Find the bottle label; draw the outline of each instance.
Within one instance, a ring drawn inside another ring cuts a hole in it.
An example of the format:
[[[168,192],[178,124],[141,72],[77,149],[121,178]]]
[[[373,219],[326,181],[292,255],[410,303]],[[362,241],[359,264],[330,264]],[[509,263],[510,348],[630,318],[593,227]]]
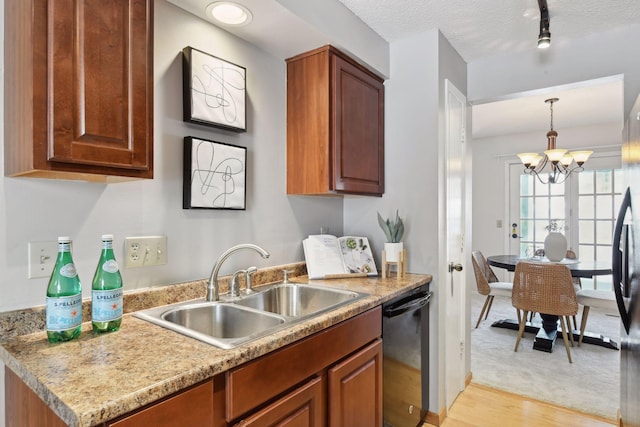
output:
[[[108,290],[92,290],[92,321],[97,322],[106,322],[119,319],[123,314],[123,294],[122,287],[118,289]]]
[[[119,271],[119,269],[118,265],[116,261],[112,259],[113,260],[107,260],[102,266],[102,270],[108,273],[115,273]]]
[[[77,276],[77,272],[74,264],[73,263],[69,263],[61,267],[60,272],[61,275],[68,278],[73,278]]]
[[[48,331],[64,331],[73,329],[81,325],[82,321],[82,298],[80,293],[72,296],[58,297],[46,297],[46,327]]]

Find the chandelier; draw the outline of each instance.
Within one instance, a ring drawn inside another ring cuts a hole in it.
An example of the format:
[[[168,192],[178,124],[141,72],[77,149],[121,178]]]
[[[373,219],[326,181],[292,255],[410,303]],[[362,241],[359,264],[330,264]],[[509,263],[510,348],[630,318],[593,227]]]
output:
[[[562,183],[573,172],[579,173],[584,170],[583,165],[588,159],[593,152],[591,151],[575,151],[569,152],[565,149],[560,149],[556,148],[556,141],[558,134],[553,128],[553,104],[560,100],[557,98],[551,98],[544,101],[550,104],[550,129],[547,135],[547,150],[544,151],[544,156],[534,153],[519,153],[518,156],[524,165],[525,169],[525,173],[537,177],[541,183],[545,184]],[[546,180],[540,175],[548,174]]]

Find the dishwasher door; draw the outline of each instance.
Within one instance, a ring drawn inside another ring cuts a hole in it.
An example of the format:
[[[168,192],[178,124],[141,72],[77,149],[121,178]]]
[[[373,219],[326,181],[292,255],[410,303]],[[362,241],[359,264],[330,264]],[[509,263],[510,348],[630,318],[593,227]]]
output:
[[[404,294],[382,305],[383,313],[383,421],[384,427],[405,427],[422,426],[427,414],[429,402],[429,319],[428,306],[431,294],[428,290],[428,285],[423,285]]]

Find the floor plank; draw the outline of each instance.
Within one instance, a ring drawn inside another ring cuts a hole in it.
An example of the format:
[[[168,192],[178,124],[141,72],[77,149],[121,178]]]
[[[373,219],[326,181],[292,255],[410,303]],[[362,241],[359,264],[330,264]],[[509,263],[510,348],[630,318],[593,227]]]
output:
[[[614,422],[573,411],[568,409],[481,385],[471,383],[457,398],[441,427],[493,427],[497,426],[538,427],[606,427],[617,426]],[[429,423],[424,427],[431,427]]]

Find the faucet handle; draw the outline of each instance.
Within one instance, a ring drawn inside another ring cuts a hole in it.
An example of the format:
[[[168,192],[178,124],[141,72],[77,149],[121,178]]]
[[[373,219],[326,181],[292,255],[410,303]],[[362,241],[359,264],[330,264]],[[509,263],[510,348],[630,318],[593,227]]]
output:
[[[282,270],[283,274],[283,282],[281,282],[285,284],[289,283],[288,276],[288,274],[294,272],[294,270],[288,270],[284,269]]]
[[[229,287],[229,296],[232,298],[240,296],[239,289],[239,285],[237,284],[237,280],[238,276],[242,274],[246,274],[248,272],[245,270],[238,270],[233,274]]]
[[[245,281],[246,285],[245,292],[247,294],[249,294],[253,292],[252,286],[251,277],[257,270],[257,267],[253,266],[251,266],[246,270],[245,275]]]

